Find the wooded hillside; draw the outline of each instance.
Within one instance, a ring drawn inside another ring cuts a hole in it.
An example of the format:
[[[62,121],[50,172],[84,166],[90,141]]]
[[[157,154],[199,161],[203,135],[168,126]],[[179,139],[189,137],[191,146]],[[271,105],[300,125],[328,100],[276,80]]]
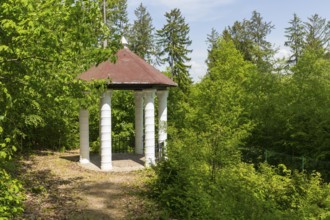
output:
[[[142,3],[136,10],[136,19],[133,25],[128,25],[126,0],[107,0],[108,23],[103,23],[102,13],[103,1],[17,0],[5,0],[0,2],[0,217],[11,219],[23,213],[24,189],[20,181],[16,179],[8,161],[35,150],[45,149],[62,150],[79,148],[78,115],[80,105],[88,107],[91,114],[90,136],[92,150],[98,151],[99,145],[98,135],[99,118],[98,114],[100,82],[85,84],[75,79],[77,75],[91,66],[107,59],[116,60],[114,55],[120,47],[119,40],[124,31],[131,42],[130,49],[153,64],[161,64],[167,67],[166,75],[171,76],[180,87],[171,89],[169,99],[169,140],[167,146],[167,160],[162,160],[155,168],[155,176],[149,185],[151,195],[160,206],[164,217],[183,219],[326,219],[330,217],[330,115],[330,22],[316,14],[302,20],[296,14],[288,24],[285,45],[291,48],[291,57],[279,59],[275,58],[276,50],[266,38],[275,26],[271,22],[265,21],[257,11],[252,12],[251,18],[236,22],[224,30],[212,30],[208,37],[208,69],[201,81],[193,84],[189,74],[190,47],[189,26],[179,8],[165,13],[166,23],[160,30],[155,30],[149,13]],[[113,136],[134,140],[133,99],[131,92],[115,92],[113,100]],[[142,38],[140,30],[146,30]],[[102,43],[108,41],[107,47]]]

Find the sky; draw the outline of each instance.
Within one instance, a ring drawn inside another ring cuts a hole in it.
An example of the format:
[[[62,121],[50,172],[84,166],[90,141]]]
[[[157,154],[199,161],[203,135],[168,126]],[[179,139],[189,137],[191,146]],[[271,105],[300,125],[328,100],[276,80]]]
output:
[[[267,40],[273,44],[278,50],[277,57],[289,56],[289,48],[285,47],[284,43],[286,39],[285,34],[285,28],[290,26],[288,23],[293,17],[294,12],[304,21],[313,14],[317,14],[322,17],[330,21],[330,0],[128,0],[128,14],[131,24],[135,18],[134,11],[141,2],[147,9],[153,20],[153,24],[156,29],[160,29],[166,24],[165,13],[175,8],[179,8],[186,22],[190,27],[190,32],[189,36],[192,41],[192,45],[188,48],[194,51],[190,54],[191,60],[189,64],[191,65],[190,74],[194,81],[197,82],[205,75],[207,67],[205,63],[207,56],[207,45],[206,40],[213,27],[220,33],[227,27],[233,25],[235,21],[240,21],[250,18],[254,10],[260,13],[265,22],[270,22],[276,27],[272,31]]]

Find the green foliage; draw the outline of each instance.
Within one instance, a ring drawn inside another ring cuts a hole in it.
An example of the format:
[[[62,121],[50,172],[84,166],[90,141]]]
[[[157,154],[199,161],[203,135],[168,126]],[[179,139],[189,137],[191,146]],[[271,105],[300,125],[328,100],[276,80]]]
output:
[[[153,182],[153,192],[162,207],[165,207],[170,216],[181,219],[326,219],[330,217],[330,204],[329,202],[330,184],[324,184],[318,173],[314,173],[309,176],[304,173],[300,173],[296,172],[292,173],[283,164],[275,168],[263,163],[257,171],[251,164],[239,163],[228,165],[217,170],[217,174],[215,179],[210,177],[211,174],[207,168],[202,164],[206,162],[204,157],[193,157],[190,152],[201,145],[197,146],[192,142],[175,145],[175,154],[171,154],[170,159],[159,164],[156,169],[157,178]],[[190,144],[188,148],[184,144]]]
[[[114,91],[112,102],[113,110],[113,114],[114,132],[118,134],[123,133],[122,135],[125,136],[132,135],[133,133],[134,111],[135,108],[134,103],[134,93],[131,91]]]
[[[216,217],[228,219],[232,218],[243,219],[325,219],[330,216],[329,209],[329,185],[323,184],[318,173],[308,177],[305,173],[296,173],[292,174],[283,164],[275,168],[262,164],[258,172],[255,170],[252,165],[242,164],[221,170],[217,184],[212,194],[215,199],[213,206],[213,211]]]
[[[289,62],[292,63],[296,64],[302,53],[304,42],[305,31],[304,28],[303,24],[299,17],[298,17],[295,13],[293,18],[289,23],[290,25],[291,26],[285,29],[286,35],[286,37],[289,39],[285,42],[285,46],[289,46],[291,50],[292,54],[290,58],[289,57]]]
[[[249,82],[253,76],[256,70],[251,64],[247,63],[235,48],[234,44],[230,41],[220,40],[214,52],[214,62],[211,67],[207,76],[196,87],[197,90],[191,94],[193,102],[191,107],[194,109],[191,116],[191,127],[204,136],[203,138],[207,140],[211,150],[208,157],[212,160],[212,164],[213,168],[220,166],[227,156],[231,155],[234,163],[233,156],[239,157],[238,148],[241,144],[241,140],[247,137],[252,127],[252,122],[245,116],[246,112],[244,104],[248,97],[247,92],[249,86]]]
[[[7,159],[11,159],[11,157],[14,151],[16,151],[16,147],[10,145],[11,139],[10,137],[6,136],[5,137],[3,126],[2,128],[3,121],[5,121],[8,109],[10,108],[11,102],[11,97],[7,90],[1,82],[0,83],[0,90],[1,94],[0,99],[0,103],[4,103],[3,104],[0,108],[0,168],[1,168]]]
[[[291,136],[294,142],[294,144],[302,154],[309,155],[312,153],[316,158],[329,158],[328,152],[326,150],[330,144],[329,129],[329,113],[330,101],[329,96],[325,95],[329,93],[330,85],[329,73],[330,61],[322,58],[322,50],[307,50],[301,58],[301,59],[293,70],[294,74],[292,81],[292,87],[295,92],[292,106],[294,113],[292,116],[292,123],[290,127],[292,129]],[[296,111],[299,109],[303,109],[303,111]]]
[[[242,22],[236,21],[233,26],[228,28],[224,30],[223,35],[224,39],[232,39],[236,47],[243,55],[245,60],[250,61],[255,64],[262,73],[270,71],[272,67],[271,63],[274,53],[275,53],[271,43],[266,40],[267,35],[271,33],[271,31],[275,27],[269,22],[265,22],[261,14],[254,10],[250,19],[244,19]]]
[[[328,146],[330,146],[329,127],[329,109],[330,101],[328,96],[330,87],[329,76],[329,60],[323,57],[323,50],[306,49],[296,64],[292,69],[292,75],[283,75],[267,74],[256,78],[253,91],[253,101],[254,105],[250,107],[249,114],[256,125],[253,130],[252,134],[245,144],[247,151],[255,150],[258,155],[262,155],[265,150],[269,150],[289,155],[293,158],[304,156],[312,158],[313,162],[307,161],[305,168],[310,171],[317,170],[322,173],[324,177],[328,179],[328,173],[327,168],[317,161],[329,161],[329,155]],[[290,168],[297,167],[301,167],[300,160],[296,164],[292,164]],[[284,160],[278,156],[278,161]]]
[[[12,157],[13,153],[17,150],[15,146],[13,146],[10,144],[11,140],[9,137],[4,137],[2,133],[3,133],[3,130],[1,126],[0,128],[0,163],[0,167],[2,167],[6,160],[8,160],[12,159]]]
[[[132,91],[113,91],[112,96],[111,102],[112,108],[112,134],[114,149],[117,144],[116,142],[124,142],[128,144],[133,148],[134,142],[134,95]],[[100,148],[99,132],[100,122],[100,97],[102,93],[102,89],[97,90],[93,90],[88,96],[90,99],[88,107],[90,115],[89,126],[91,145],[93,151],[98,152]]]
[[[155,48],[154,37],[153,32],[154,34],[154,28],[152,24],[152,19],[149,13],[145,7],[141,3],[138,8],[134,11],[136,18],[134,22],[130,32],[129,41],[130,49],[142,58],[148,61],[149,62],[153,61],[151,59],[152,55],[155,55]]]
[[[216,59],[216,55],[214,55],[215,52],[213,51],[217,49],[218,41],[220,38],[220,34],[213,28],[212,27],[211,33],[207,35],[208,51],[208,56],[206,62],[209,70],[212,66],[214,62],[215,64]]]
[[[126,36],[124,35],[128,33],[129,27],[128,23],[127,4],[127,0],[99,0],[100,6],[101,9],[102,7],[102,13],[104,17],[104,8],[103,4],[105,3],[106,4],[105,8],[106,14],[106,23],[110,31],[111,35],[108,36],[108,39],[110,39],[110,42],[119,40],[121,36]]]
[[[191,45],[191,41],[188,35],[190,30],[189,26],[186,22],[179,9],[174,9],[165,14],[166,20],[167,22],[161,30],[157,30],[157,43],[160,48],[160,54],[159,54],[162,63],[167,63],[170,69],[171,77],[177,82],[179,87],[184,90],[191,84],[191,80],[188,71],[190,67],[187,63],[191,59],[187,55],[192,51],[187,48]]]
[[[179,133],[175,128],[170,133],[173,141],[168,145],[173,147],[168,151],[169,160],[160,164],[156,169],[159,178],[155,185],[160,188],[155,190],[160,200],[165,203],[167,208],[175,212],[180,211],[179,218],[194,218],[209,215],[209,210],[212,200],[210,195],[204,192],[205,190],[210,191],[207,187],[210,183],[216,180],[220,170],[224,167],[229,166],[238,162],[240,157],[238,149],[241,140],[248,134],[250,123],[246,120],[239,120],[244,111],[241,105],[244,92],[244,82],[243,78],[252,73],[253,68],[250,64],[246,63],[235,48],[233,42],[219,41],[217,46],[215,63],[211,69],[208,76],[203,79],[201,83],[192,88],[189,94],[190,103],[182,101],[176,106],[182,106],[176,110],[183,110],[185,116],[180,122],[176,121],[175,127],[182,126]],[[177,100],[185,96],[180,93],[176,93]]]
[[[22,203],[24,199],[24,195],[22,186],[17,180],[13,179],[12,178],[5,170],[0,167],[0,219],[12,219],[15,217],[20,215],[23,211],[23,205]]]
[[[1,105],[0,110],[0,219],[11,219],[15,217],[20,215],[23,211],[23,206],[22,204],[24,197],[23,189],[20,183],[9,175],[4,168],[6,168],[8,164],[8,160],[12,159],[13,154],[16,150],[16,147],[11,144],[12,141],[10,136],[4,130],[2,126],[6,119],[7,114],[10,109],[12,102],[11,96],[3,83],[0,80],[0,101]]]
[[[12,159],[12,154],[16,151],[16,147],[11,145],[11,139],[3,136],[3,129],[0,125],[0,219],[12,219],[15,217],[20,215],[23,211],[23,202],[25,195],[21,183],[17,180],[13,178],[7,173],[6,169],[4,169],[8,167],[8,160]],[[0,123],[1,126],[1,120]]]
[[[291,50],[292,54],[287,62],[297,64],[298,61],[304,50],[308,49],[319,50],[328,50],[329,45],[330,33],[330,22],[316,14],[315,14],[308,18],[309,21],[303,22],[295,13],[293,19],[289,23],[290,27],[286,28],[286,37],[289,39],[285,42],[285,46],[289,46]]]
[[[173,130],[171,136],[175,136],[174,142],[169,144],[168,159],[160,162],[155,169],[157,177],[152,184],[154,196],[156,197],[162,207],[170,214],[177,213],[177,217],[184,219],[193,218],[197,213],[205,211],[200,208],[207,204],[209,199],[201,196],[203,192],[205,184],[208,184],[207,167],[203,163],[206,155],[200,155],[205,150],[201,148],[197,148],[195,143],[201,140],[194,134],[187,131],[178,133]],[[187,135],[191,138],[183,138]]]
[[[321,17],[317,14],[315,14],[310,17],[309,17],[307,22],[305,22],[306,35],[305,39],[307,47],[311,47],[314,49],[323,49],[327,48],[328,49],[330,37],[330,21],[328,21],[324,18]]]
[[[102,23],[102,17],[97,4],[94,2],[82,0],[73,4],[69,1],[54,0],[50,1],[14,1],[8,0],[0,4],[0,15],[1,21],[0,32],[3,33],[0,38],[2,49],[0,53],[1,86],[5,88],[11,99],[10,103],[6,104],[6,117],[1,124],[5,131],[5,136],[11,136],[12,141],[19,149],[37,147],[59,148],[66,147],[75,147],[77,143],[77,132],[78,126],[77,122],[79,105],[78,98],[83,96],[82,92],[86,89],[85,85],[74,79],[78,74],[91,65],[112,57],[116,47],[105,50],[98,48],[99,40],[109,33]]]
[[[118,45],[113,44],[107,49],[101,50],[98,43],[110,33],[102,22],[102,17],[97,3],[93,1],[81,0],[75,2],[71,1],[52,0],[48,1],[34,0],[5,0],[0,3],[0,111],[0,217],[12,219],[22,212],[23,189],[19,183],[8,174],[8,161],[14,154],[16,148],[21,151],[26,151],[30,148],[43,147],[58,149],[77,147],[78,121],[79,106],[85,104],[79,100],[84,96],[83,91],[92,90],[93,85],[85,85],[76,79],[77,74],[94,64],[109,58],[113,60],[113,54],[118,49]]]
[[[265,148],[293,154],[297,156],[304,154],[326,159],[328,154],[325,146],[329,146],[328,141],[328,118],[329,88],[329,64],[327,59],[323,58],[322,51],[312,50],[305,52],[296,66],[292,71],[295,75],[281,75],[270,73],[260,74],[257,67],[244,59],[230,38],[218,39],[212,47],[208,73],[201,82],[191,87],[187,96],[181,93],[170,94],[170,99],[176,103],[169,103],[169,135],[171,139],[167,148],[168,159],[160,162],[155,169],[157,175],[152,184],[154,196],[169,217],[182,219],[330,219],[330,185],[323,182],[319,173],[310,170],[302,172],[292,171],[282,164],[271,166],[267,164],[260,164],[260,156]],[[255,159],[250,153],[254,150],[259,153]],[[246,161],[256,163],[250,164],[242,162],[241,156]],[[175,107],[176,111],[171,112],[171,107]]]

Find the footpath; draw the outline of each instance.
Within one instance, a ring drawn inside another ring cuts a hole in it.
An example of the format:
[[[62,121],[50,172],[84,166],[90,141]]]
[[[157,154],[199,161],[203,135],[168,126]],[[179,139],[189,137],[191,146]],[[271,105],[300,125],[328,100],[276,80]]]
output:
[[[159,219],[156,205],[146,196],[147,193],[146,180],[152,176],[152,171],[148,170],[141,170],[126,172],[103,172],[87,169],[78,163],[79,157],[78,151],[70,151],[63,153],[47,151],[40,151],[27,158],[21,160],[20,177],[22,180],[27,193],[27,198],[25,202],[25,211],[22,219],[75,219],[79,220],[126,219]]]

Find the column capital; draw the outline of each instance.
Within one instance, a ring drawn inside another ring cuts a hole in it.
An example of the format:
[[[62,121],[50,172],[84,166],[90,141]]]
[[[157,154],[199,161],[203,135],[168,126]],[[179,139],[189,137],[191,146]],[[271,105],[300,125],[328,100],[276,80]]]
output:
[[[143,91],[145,90],[135,90],[134,93],[136,95],[143,95],[145,93]]]
[[[108,89],[106,90],[102,93],[101,98],[102,98],[106,96],[110,96],[111,98],[113,91],[112,89]]]
[[[144,89],[143,92],[145,95],[154,95],[156,91],[156,89]]]
[[[163,98],[167,98],[169,93],[170,92],[166,89],[167,90],[157,90],[156,95],[157,93],[157,97],[164,96],[166,96]]]

